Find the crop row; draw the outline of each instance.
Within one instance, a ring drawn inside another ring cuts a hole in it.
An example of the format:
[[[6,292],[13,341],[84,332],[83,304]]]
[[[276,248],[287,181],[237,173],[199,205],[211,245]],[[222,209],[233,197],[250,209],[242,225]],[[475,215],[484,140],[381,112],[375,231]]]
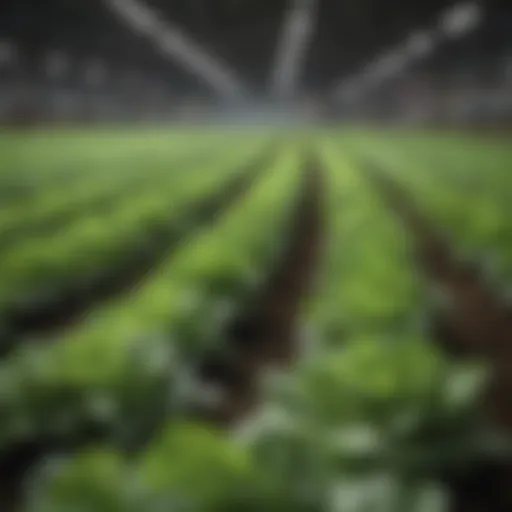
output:
[[[24,136],[4,134],[0,137],[0,198],[3,204],[28,202],[45,192],[54,194],[67,192],[102,176],[112,176],[122,180],[125,173],[131,168],[146,169],[154,164],[159,168],[183,150],[185,154],[200,153],[225,144],[226,136],[212,133],[191,137],[185,133],[172,134],[164,133],[153,133],[145,134],[128,132],[119,134],[100,133],[92,136],[81,133],[34,134],[30,136]],[[247,143],[248,137],[232,134],[230,138],[243,144]],[[253,143],[267,139],[263,136],[253,136]]]
[[[58,229],[71,223],[76,219],[84,218],[105,211],[122,208],[122,203],[127,203],[142,194],[154,191],[157,184],[165,186],[173,180],[183,179],[183,174],[196,168],[203,169],[199,164],[215,157],[211,152],[204,153],[191,157],[189,149],[182,154],[177,154],[160,162],[155,162],[146,170],[140,161],[134,160],[123,165],[123,174],[108,172],[94,176],[88,176],[85,183],[78,180],[69,185],[65,190],[57,188],[46,191],[40,191],[31,201],[17,202],[0,210],[0,251],[5,252],[7,248],[29,237],[40,238],[49,233],[53,235]]]
[[[512,163],[512,153],[508,147],[494,144],[485,145],[481,142],[455,139],[442,141],[419,137],[393,137],[365,136],[347,142],[346,147],[359,155],[364,154],[382,167],[399,182],[404,184],[421,209],[440,227],[446,237],[454,242],[461,258],[481,264],[496,286],[506,289],[506,283],[512,280],[512,247],[509,222],[512,184],[509,168]]]
[[[57,315],[61,304],[79,302],[78,306],[93,301],[97,293],[101,295],[122,286],[146,272],[177,245],[185,234],[193,233],[194,227],[208,221],[216,209],[222,205],[225,187],[251,178],[251,169],[245,170],[244,163],[254,150],[242,147],[227,157],[211,162],[205,171],[187,172],[178,179],[172,171],[136,197],[121,201],[115,209],[93,211],[89,216],[72,220],[56,232],[25,240],[8,249],[0,255],[0,305],[6,337],[11,339],[26,330],[24,326],[37,327],[37,317],[43,317],[51,328],[51,317]]]

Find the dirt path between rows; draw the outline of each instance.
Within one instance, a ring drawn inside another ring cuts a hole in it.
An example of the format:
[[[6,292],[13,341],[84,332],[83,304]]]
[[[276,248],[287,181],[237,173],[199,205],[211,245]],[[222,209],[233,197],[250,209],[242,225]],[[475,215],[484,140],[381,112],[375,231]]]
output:
[[[432,286],[436,287],[447,297],[449,304],[434,322],[433,336],[447,354],[456,359],[480,358],[490,363],[494,374],[483,405],[488,418],[497,428],[512,434],[512,316],[508,307],[495,291],[486,283],[478,269],[457,260],[453,246],[441,237],[435,227],[423,216],[406,190],[373,164],[365,163],[363,168],[369,180],[393,212],[398,216],[411,239],[416,262]],[[512,510],[512,461],[498,466],[477,467],[473,473],[451,482],[455,495],[454,512],[503,512]]]
[[[261,372],[269,368],[286,368],[291,366],[300,353],[298,338],[300,309],[304,299],[310,294],[314,283],[323,244],[323,220],[324,179],[320,166],[313,156],[308,155],[305,164],[303,185],[295,216],[289,230],[289,241],[274,269],[257,298],[255,306],[247,313],[236,319],[229,329],[229,350],[232,355],[229,360],[221,359],[208,360],[201,367],[202,378],[207,382],[221,388],[224,398],[212,419],[222,425],[232,425],[244,419],[261,400],[259,387]]]

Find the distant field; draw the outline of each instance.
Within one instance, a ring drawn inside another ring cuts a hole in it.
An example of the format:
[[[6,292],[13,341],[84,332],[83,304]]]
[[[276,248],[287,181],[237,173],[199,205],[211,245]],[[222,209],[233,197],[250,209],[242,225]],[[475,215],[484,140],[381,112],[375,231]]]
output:
[[[143,445],[171,417],[183,417],[198,409],[198,396],[183,398],[179,381],[185,368],[200,381],[214,384],[224,392],[222,402],[206,414],[214,422],[232,424],[263,400],[257,391],[259,371],[266,366],[299,364],[298,374],[316,407],[305,409],[326,423],[376,422],[415,407],[436,415],[440,411],[424,401],[449,359],[485,355],[496,361],[510,333],[509,319],[499,313],[512,295],[512,146],[474,136],[368,131],[267,133],[261,130],[157,132],[84,132],[0,136],[0,380],[7,391],[1,394],[0,409],[4,421],[0,429],[1,467],[12,467],[18,445],[37,446],[30,463],[49,449],[46,439],[60,439],[65,447],[105,441],[115,447]],[[302,369],[300,344],[311,344],[320,367]],[[163,467],[174,463],[170,459],[157,462]]]

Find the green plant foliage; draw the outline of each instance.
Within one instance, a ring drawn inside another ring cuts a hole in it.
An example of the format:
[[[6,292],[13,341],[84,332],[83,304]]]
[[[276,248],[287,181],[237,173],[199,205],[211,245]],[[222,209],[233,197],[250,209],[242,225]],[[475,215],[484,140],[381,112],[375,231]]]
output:
[[[324,242],[315,292],[305,299],[299,317],[309,349],[289,368],[261,375],[262,399],[244,422],[222,429],[189,414],[199,406],[214,406],[222,391],[199,381],[197,367],[207,354],[226,349],[232,320],[245,311],[262,289],[280,254],[287,248],[301,183],[301,152],[308,136],[290,137],[280,153],[249,189],[212,222],[200,230],[192,207],[219,194],[247,157],[271,137],[267,133],[153,133],[144,134],[60,135],[57,141],[0,139],[0,148],[5,150],[5,170],[0,171],[0,197],[13,188],[16,173],[23,172],[15,197],[0,208],[0,241],[10,239],[8,247],[0,247],[0,309],[2,337],[20,344],[0,362],[0,459],[13,448],[50,439],[61,441],[33,466],[25,481],[23,512],[448,512],[451,498],[447,475],[458,475],[479,463],[512,457],[512,446],[486,422],[481,407],[493,370],[480,361],[449,361],[427,328],[433,303],[442,310],[444,298],[432,294],[413,259],[409,235],[370,185],[358,165],[360,155],[369,156],[406,187],[422,209],[452,237],[463,259],[480,259],[497,289],[506,290],[512,271],[512,246],[507,226],[510,200],[510,149],[422,135],[365,133],[321,135],[313,140],[324,172]],[[38,306],[72,288],[85,291],[127,260],[151,254],[168,233],[189,235],[131,289],[90,310],[83,320],[41,343],[15,337],[8,322],[13,309]],[[167,163],[206,147],[217,156],[189,171],[166,172]],[[111,201],[112,209],[97,206]]]
[[[135,479],[129,490],[139,489],[135,501],[148,510],[158,512],[163,502],[173,510],[213,511],[228,510],[380,511],[443,511],[447,500],[446,492],[436,478],[439,469],[455,468],[470,464],[474,457],[494,457],[508,446],[492,439],[476,418],[474,403],[486,378],[480,366],[451,367],[425,343],[419,341],[391,346],[379,340],[356,340],[335,354],[331,350],[301,363],[291,374],[268,380],[267,400],[255,417],[230,435],[198,424],[174,423],[164,430],[143,453],[117,465],[109,490],[118,488],[118,482]],[[120,460],[107,451],[107,459],[91,458],[89,453],[70,460],[51,480],[51,485],[44,486],[42,501],[68,499],[67,506],[74,507],[97,498],[122,500],[128,488],[105,497],[102,475]],[[93,482],[98,479],[97,487],[87,498],[81,473],[88,468]],[[131,511],[130,506],[118,501],[119,510]]]

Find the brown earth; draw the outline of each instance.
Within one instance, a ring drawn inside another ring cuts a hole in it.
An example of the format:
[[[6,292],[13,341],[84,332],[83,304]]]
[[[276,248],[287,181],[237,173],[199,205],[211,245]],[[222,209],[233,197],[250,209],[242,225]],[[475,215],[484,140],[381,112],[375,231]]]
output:
[[[323,240],[323,209],[324,181],[318,163],[310,157],[306,163],[302,193],[290,231],[290,239],[269,279],[259,294],[256,305],[250,312],[237,319],[231,327],[229,351],[234,355],[228,360],[209,360],[202,366],[202,376],[206,381],[221,387],[225,397],[220,409],[215,414],[215,420],[224,425],[231,425],[243,419],[260,402],[259,387],[260,373],[267,368],[285,368],[291,366],[300,352],[298,340],[299,314],[303,300],[310,292],[315,278]]]

